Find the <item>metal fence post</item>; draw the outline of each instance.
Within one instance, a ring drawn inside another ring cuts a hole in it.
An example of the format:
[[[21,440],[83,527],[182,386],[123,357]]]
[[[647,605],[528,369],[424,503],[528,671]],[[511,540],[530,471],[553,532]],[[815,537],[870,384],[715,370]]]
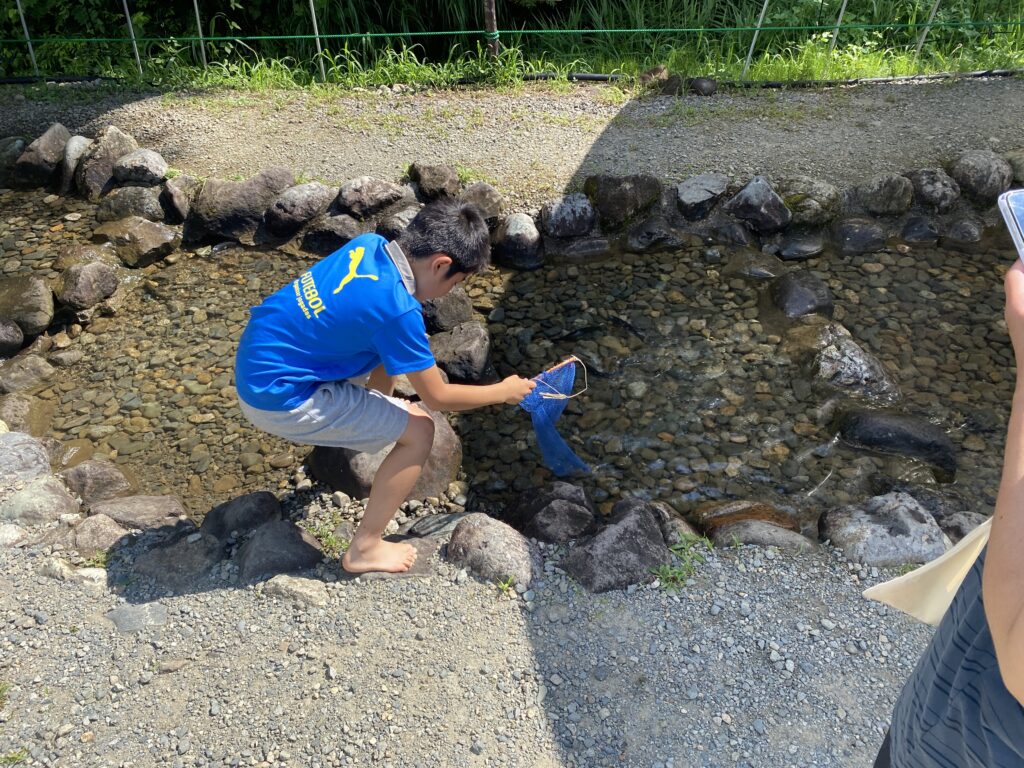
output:
[[[125,14],[137,66],[140,77],[144,76],[136,40],[133,25],[126,0],[122,0],[123,8]]]
[[[928,20],[924,29],[919,37],[916,49],[916,57],[919,57],[928,32],[937,12],[941,0],[935,0],[930,12]]]
[[[829,49],[831,54],[834,50],[845,12],[848,0],[843,0],[836,23]]]
[[[325,66],[323,60],[321,44],[319,35],[317,19],[314,4],[314,0],[309,0],[309,4],[318,54],[318,60],[321,77],[321,82],[326,82]]]
[[[35,76],[39,77],[40,75],[26,21],[20,0],[16,0],[17,8],[20,18],[28,48]]]
[[[205,50],[205,42],[203,38],[203,33],[202,26],[198,4],[198,0],[193,0],[195,14],[197,26],[197,30],[200,43],[200,49],[202,61],[204,69],[207,67],[207,62]]]
[[[747,74],[750,66],[754,50],[770,0],[765,0],[759,16],[753,38],[748,53],[740,79],[746,79]]]

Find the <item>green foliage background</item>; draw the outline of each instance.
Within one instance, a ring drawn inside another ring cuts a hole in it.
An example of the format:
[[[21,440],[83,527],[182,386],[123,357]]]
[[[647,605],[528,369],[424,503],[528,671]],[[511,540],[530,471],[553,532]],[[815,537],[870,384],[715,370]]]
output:
[[[621,28],[708,28],[704,33],[584,34],[533,34],[503,35],[503,43],[517,47],[523,58],[631,67],[677,58],[706,70],[722,69],[744,57],[752,35],[748,32],[720,33],[719,28],[754,26],[762,0],[498,0],[498,24],[501,29],[538,30]],[[347,53],[366,67],[388,52],[415,46],[416,59],[442,62],[477,49],[480,38],[468,36],[403,37],[410,32],[482,29],[482,0],[395,0],[314,0],[322,34],[393,32],[395,37],[349,41]],[[208,36],[312,35],[308,0],[201,0],[203,32]],[[140,52],[153,72],[170,63],[196,65],[201,61],[198,43],[179,40],[196,34],[193,0],[128,0],[137,37],[175,39],[140,44]],[[21,0],[33,38],[128,37],[121,0]],[[41,71],[50,74],[122,74],[134,61],[129,43],[82,43],[54,41],[35,45]],[[311,69],[316,47],[313,40],[225,41],[207,43],[207,56],[213,61],[282,59]],[[985,47],[1018,49],[1022,37],[1020,27],[934,29],[929,36],[929,50],[943,56]],[[933,0],[850,0],[843,24],[924,24]],[[1024,0],[942,0],[937,22],[1021,20],[1024,16]],[[784,26],[832,25],[842,0],[776,0],[770,5],[765,25]],[[913,48],[919,30],[847,29],[840,35],[840,45],[870,51]],[[827,37],[810,31],[763,32],[758,41],[759,55],[798,57],[803,47],[827,44]],[[0,75],[32,74],[26,45],[8,42],[0,47]],[[14,2],[7,1],[0,16],[0,38],[15,40],[24,37]],[[346,44],[336,39],[327,45],[336,55]]]

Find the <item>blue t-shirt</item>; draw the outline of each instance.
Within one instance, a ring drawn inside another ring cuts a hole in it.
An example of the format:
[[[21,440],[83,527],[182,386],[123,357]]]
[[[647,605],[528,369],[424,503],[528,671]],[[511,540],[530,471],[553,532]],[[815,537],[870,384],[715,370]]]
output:
[[[240,399],[256,409],[276,411],[291,410],[309,399],[320,383],[362,376],[382,364],[390,376],[423,370],[435,365],[409,265],[401,249],[376,234],[367,234],[357,237],[315,265],[251,310],[251,318],[241,337],[236,358],[236,385]]]
[[[984,550],[966,577],[914,672],[906,684],[894,710],[891,729],[891,764],[893,768],[1024,768],[1024,708],[1007,689],[1000,674],[982,598],[982,577],[987,550]]]

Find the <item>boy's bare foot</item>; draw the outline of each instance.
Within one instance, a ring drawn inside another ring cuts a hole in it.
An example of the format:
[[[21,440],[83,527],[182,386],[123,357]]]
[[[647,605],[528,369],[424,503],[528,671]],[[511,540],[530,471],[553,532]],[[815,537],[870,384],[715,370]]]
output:
[[[389,542],[379,539],[374,539],[367,543],[353,541],[342,559],[343,568],[350,573],[362,573],[374,571],[395,573],[408,571],[416,559],[417,551],[411,544]]]

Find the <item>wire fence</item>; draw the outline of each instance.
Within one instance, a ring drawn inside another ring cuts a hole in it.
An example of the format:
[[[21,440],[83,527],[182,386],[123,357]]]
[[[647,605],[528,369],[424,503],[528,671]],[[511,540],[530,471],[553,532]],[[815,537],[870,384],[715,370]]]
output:
[[[128,1],[121,0],[127,36],[80,37],[52,36],[33,38],[20,0],[15,0],[24,37],[0,39],[0,45],[26,45],[35,77],[43,78],[36,57],[36,47],[55,44],[90,45],[130,44],[138,74],[144,76],[143,58],[138,45],[196,43],[201,56],[201,66],[208,67],[206,45],[219,42],[240,43],[286,41],[315,41],[321,81],[326,79],[323,60],[324,43],[413,38],[478,38],[496,56],[501,38],[521,40],[524,36],[613,35],[673,35],[752,34],[742,74],[743,80],[747,76],[760,34],[764,32],[787,33],[831,33],[830,52],[842,32],[871,30],[912,31],[917,35],[915,51],[919,57],[931,29],[988,29],[1019,30],[1024,24],[1024,19],[940,21],[935,19],[941,0],[934,0],[926,22],[843,23],[848,1],[843,0],[836,22],[829,24],[800,24],[784,25],[763,23],[771,1],[764,0],[756,23],[746,26],[601,28],[579,29],[547,28],[497,29],[492,16],[485,15],[489,28],[477,29],[383,32],[321,33],[314,1],[309,0],[311,34],[237,35],[205,35],[198,0],[193,0],[196,34],[169,37],[136,36]]]

